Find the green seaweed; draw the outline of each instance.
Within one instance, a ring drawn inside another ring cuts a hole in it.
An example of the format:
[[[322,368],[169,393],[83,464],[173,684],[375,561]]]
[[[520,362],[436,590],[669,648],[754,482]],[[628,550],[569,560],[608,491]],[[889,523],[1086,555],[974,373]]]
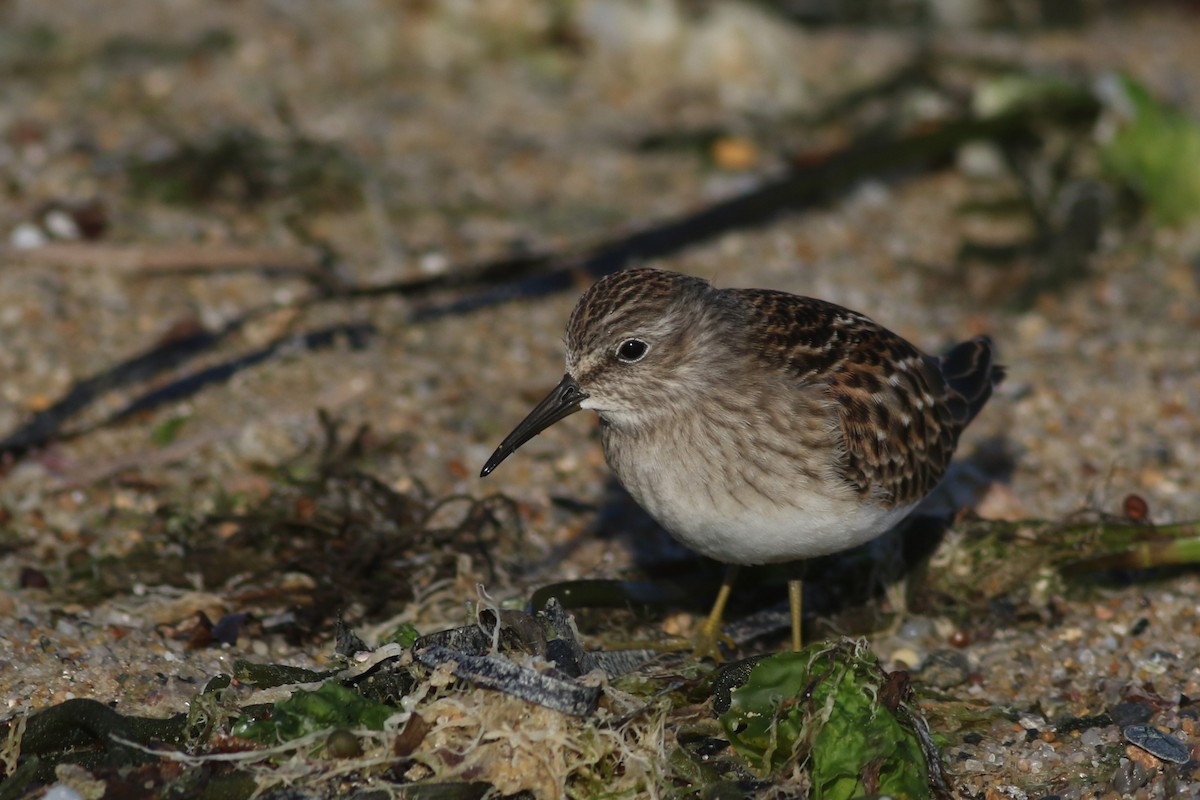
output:
[[[983,520],[965,521],[956,526],[957,537],[951,546],[942,548],[935,556],[919,590],[926,600],[955,613],[984,608],[995,598],[1014,596],[1019,600],[1027,596],[1065,590],[1067,583],[1108,570],[1148,570],[1200,564],[1200,521],[1187,521],[1159,526],[1118,517],[1102,516],[1094,519],[1059,521],[1029,519],[1016,521]]]
[[[386,720],[397,712],[395,708],[367,699],[358,693],[335,682],[330,682],[311,692],[302,690],[274,704],[269,717],[243,716],[232,728],[233,735],[269,744],[293,740],[325,729],[344,728],[366,728],[381,731]]]
[[[133,158],[126,166],[132,193],[141,198],[176,205],[202,205],[223,200],[251,207],[270,201],[286,199],[309,211],[344,210],[361,203],[361,170],[351,155],[334,145],[295,135],[283,140],[271,139],[254,129],[231,127],[200,138],[191,139],[179,138],[172,153]]]
[[[20,759],[17,769],[0,782],[0,799],[23,797],[31,786],[54,781],[56,766],[73,762],[89,770],[106,769],[126,769],[150,763],[156,759],[144,749],[158,745],[178,746],[188,741],[188,719],[186,714],[177,714],[166,719],[126,716],[96,700],[85,698],[72,698],[29,715],[20,741]],[[8,737],[17,721],[10,720],[0,723],[0,742]]]
[[[396,643],[406,649],[411,648],[416,641],[420,638],[420,634],[416,627],[409,623],[403,623],[384,637],[384,643]]]
[[[1200,214],[1200,125],[1195,119],[1155,98],[1147,88],[1127,75],[1119,75],[1109,87],[1109,105],[1116,119],[1115,130],[1102,146],[1101,159],[1108,172],[1135,192],[1159,222],[1170,225],[1181,223]]]
[[[176,415],[170,417],[154,426],[150,434],[152,442],[156,445],[162,447],[173,443],[178,437],[181,430],[191,417],[187,415]]]
[[[729,708],[720,715],[720,723],[734,748],[762,776],[772,775],[798,759],[808,763],[814,800],[845,800],[880,793],[900,798],[923,798],[931,796],[929,769],[917,733],[904,723],[903,716],[884,704],[886,676],[868,650],[851,642],[835,645],[815,644],[799,652],[771,655],[754,663],[744,684],[731,692]]]

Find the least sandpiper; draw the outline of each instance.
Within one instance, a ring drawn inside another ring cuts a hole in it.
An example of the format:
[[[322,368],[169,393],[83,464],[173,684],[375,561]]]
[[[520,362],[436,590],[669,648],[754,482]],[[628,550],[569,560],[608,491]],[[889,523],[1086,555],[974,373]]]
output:
[[[674,537],[691,549],[729,566],[715,605],[697,637],[697,654],[719,657],[720,623],[738,566],[797,561],[848,549],[877,537],[903,519],[942,479],[963,429],[978,413],[1004,374],[986,336],[960,343],[940,357],[931,356],[865,316],[826,301],[763,289],[718,289],[703,279],[655,269],[631,269],[602,278],[580,298],[569,319],[566,338],[566,375],[499,446],[480,472],[484,477],[531,437],[581,408],[599,413],[603,448],[609,466],[637,502]],[[789,581],[793,649],[801,648],[799,578]]]

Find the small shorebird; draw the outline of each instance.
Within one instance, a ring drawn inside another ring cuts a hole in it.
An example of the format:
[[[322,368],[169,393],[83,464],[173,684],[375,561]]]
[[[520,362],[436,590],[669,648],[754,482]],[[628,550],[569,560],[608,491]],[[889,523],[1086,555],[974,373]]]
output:
[[[863,315],[822,300],[762,289],[719,289],[702,279],[654,269],[631,269],[602,278],[579,299],[566,328],[566,373],[558,385],[505,439],[481,470],[484,477],[538,432],[582,408],[599,413],[605,459],[622,484],[646,511],[684,545],[729,566],[718,597],[696,640],[696,654],[719,658],[720,624],[738,566],[795,561],[849,549],[882,534],[905,517],[944,475],[962,430],[976,416],[1004,375],[985,336],[958,344],[940,357],[932,356]],[[789,581],[793,649],[801,647],[801,583],[798,577]]]

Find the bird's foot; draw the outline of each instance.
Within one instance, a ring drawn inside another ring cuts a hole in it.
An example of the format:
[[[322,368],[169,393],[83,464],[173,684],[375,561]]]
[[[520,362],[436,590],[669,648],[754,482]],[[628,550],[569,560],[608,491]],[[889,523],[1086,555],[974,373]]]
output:
[[[719,664],[725,661],[726,651],[736,649],[737,644],[730,636],[718,630],[714,634],[703,629],[694,635],[674,637],[667,640],[626,642],[615,644],[606,644],[605,650],[650,649],[665,653],[675,653],[690,652],[697,660],[707,658]]]
[[[697,660],[707,658],[719,663],[725,661],[725,654],[722,649],[722,645],[729,650],[735,650],[737,646],[736,642],[717,625],[710,624],[712,620],[707,620],[691,639],[692,654]]]

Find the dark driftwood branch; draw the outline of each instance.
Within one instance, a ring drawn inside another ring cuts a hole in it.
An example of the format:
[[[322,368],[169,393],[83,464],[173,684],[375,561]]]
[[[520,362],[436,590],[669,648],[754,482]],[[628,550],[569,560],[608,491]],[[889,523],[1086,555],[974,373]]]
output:
[[[245,316],[217,332],[202,331],[159,344],[148,351],[76,383],[61,399],[37,414],[27,423],[0,440],[0,457],[15,457],[52,440],[72,437],[119,422],[168,402],[180,400],[195,394],[209,385],[226,382],[238,372],[256,365],[276,355],[281,349],[298,347],[308,350],[325,349],[343,337],[356,347],[362,347],[375,332],[373,326],[363,323],[334,325],[300,334],[282,336],[256,350],[182,376],[160,387],[152,388],[134,399],[127,405],[94,426],[68,430],[67,423],[108,391],[130,385],[143,383],[184,364],[211,350],[246,321]]]

